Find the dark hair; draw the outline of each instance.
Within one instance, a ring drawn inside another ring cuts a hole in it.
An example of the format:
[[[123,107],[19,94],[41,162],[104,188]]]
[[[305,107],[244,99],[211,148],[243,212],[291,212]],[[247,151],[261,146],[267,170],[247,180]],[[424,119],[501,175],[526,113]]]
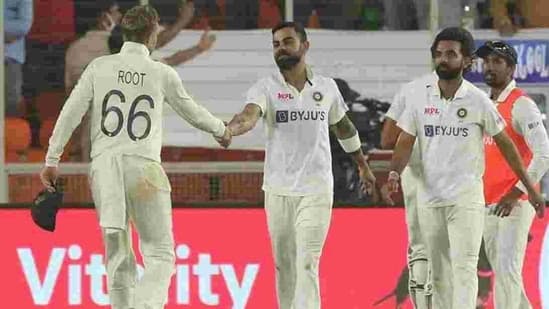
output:
[[[450,27],[442,30],[436,37],[431,47],[431,53],[433,58],[437,47],[440,41],[452,41],[459,42],[461,46],[461,52],[463,56],[468,57],[472,57],[473,55],[475,46],[473,37],[470,32],[465,29],[457,27]]]
[[[121,27],[124,40],[142,43],[146,40],[153,30],[155,25],[159,20],[159,16],[156,10],[150,5],[133,6],[124,16],[121,23]]]
[[[108,44],[111,54],[114,54],[119,53],[123,45],[124,41],[121,27],[122,26],[118,25],[112,30],[108,40]]]
[[[281,22],[272,28],[272,32],[273,36],[278,30],[285,28],[293,28],[300,38],[301,42],[307,41],[307,35],[303,26],[303,25],[297,22]]]

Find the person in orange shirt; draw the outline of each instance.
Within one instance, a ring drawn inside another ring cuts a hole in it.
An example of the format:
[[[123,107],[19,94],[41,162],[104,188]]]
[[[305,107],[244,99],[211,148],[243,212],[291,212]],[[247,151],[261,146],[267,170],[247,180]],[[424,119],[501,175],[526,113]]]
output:
[[[530,28],[549,28],[549,22],[548,13],[549,11],[549,1],[543,0],[515,0],[513,4],[515,12],[510,12],[509,0],[490,0],[490,9],[493,19],[493,27],[498,30],[501,34],[506,35],[512,34],[517,31],[519,26]],[[524,21],[522,25],[518,24],[510,14],[522,17]]]
[[[506,163],[495,142],[490,137],[484,137],[486,166],[483,181],[488,214],[485,218],[484,240],[487,257],[495,273],[495,309],[519,309],[532,308],[526,295],[522,280],[522,270],[529,230],[535,214],[535,210],[528,201],[525,188]],[[524,90],[516,86],[513,76],[517,62],[517,53],[510,45],[502,41],[488,41],[475,52],[477,56],[483,59],[484,76],[486,84],[490,87],[490,97],[496,105],[498,110],[508,125],[504,128],[515,144],[527,169],[528,175],[536,184],[549,168],[549,141],[540,111],[534,101],[527,96]],[[539,215],[543,215],[543,208],[540,208]]]

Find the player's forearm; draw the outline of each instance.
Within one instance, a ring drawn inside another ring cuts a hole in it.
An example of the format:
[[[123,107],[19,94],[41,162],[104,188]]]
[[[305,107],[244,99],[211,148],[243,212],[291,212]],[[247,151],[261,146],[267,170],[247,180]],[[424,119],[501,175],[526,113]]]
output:
[[[58,166],[61,156],[67,143],[75,129],[80,123],[82,118],[85,114],[87,109],[87,105],[82,103],[80,107],[78,102],[71,102],[71,98],[69,98],[61,112],[56,123],[52,136],[50,137],[48,150],[46,156],[46,166]],[[72,100],[74,100],[73,96]]]
[[[361,148],[360,150],[350,153],[349,154],[353,160],[355,164],[357,164],[358,167],[362,169],[369,169],[366,158]]]
[[[549,169],[549,153],[535,153],[527,169],[527,174],[531,180],[534,184],[539,182],[543,176]],[[527,189],[522,182],[517,183],[517,188],[523,192],[527,192]]]
[[[403,131],[397,140],[393,154],[390,166],[390,171],[395,171],[400,175],[408,163],[412,152],[413,146],[415,142],[415,136],[410,135],[404,132]]]
[[[214,116],[205,108],[195,103],[184,110],[175,110],[186,120],[194,127],[201,130],[212,134],[216,137],[220,137],[224,135],[225,129],[225,125],[222,120]]]
[[[179,18],[173,25],[169,26],[158,35],[158,39],[157,41],[156,48],[158,49],[164,46],[176,37],[181,30],[185,28],[190,21],[190,20]]]
[[[501,133],[493,137],[497,145],[505,159],[515,174],[519,177],[520,181],[524,184],[528,192],[534,191],[534,186],[527,173],[522,160],[515,146],[509,137],[505,133]]]
[[[198,55],[202,53],[202,49],[201,49],[197,46],[193,46],[193,47],[183,50],[181,50],[168,57],[164,59],[166,63],[167,64],[171,66],[176,66],[183,63],[188,61],[194,58]]]

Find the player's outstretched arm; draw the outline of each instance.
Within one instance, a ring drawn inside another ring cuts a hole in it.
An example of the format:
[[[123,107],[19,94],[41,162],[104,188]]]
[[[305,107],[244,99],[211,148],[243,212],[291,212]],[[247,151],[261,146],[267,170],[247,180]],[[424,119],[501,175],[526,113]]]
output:
[[[166,75],[163,87],[166,101],[176,113],[188,122],[192,126],[203,131],[210,133],[217,139],[223,139],[227,134],[225,125],[222,120],[211,114],[207,109],[200,105],[187,93],[179,76],[174,69],[165,65],[161,65],[164,67]]]
[[[241,113],[235,115],[231,121],[229,122],[228,127],[231,132],[233,136],[241,135],[249,131],[254,128],[257,122],[260,118],[262,113],[261,108],[257,105],[249,102]]]
[[[513,171],[519,178],[526,188],[528,192],[530,202],[534,207],[540,217],[543,217],[545,207],[545,203],[544,199],[535,188],[530,178],[527,173],[522,160],[515,145],[504,130],[493,136],[493,138],[507,162]]]

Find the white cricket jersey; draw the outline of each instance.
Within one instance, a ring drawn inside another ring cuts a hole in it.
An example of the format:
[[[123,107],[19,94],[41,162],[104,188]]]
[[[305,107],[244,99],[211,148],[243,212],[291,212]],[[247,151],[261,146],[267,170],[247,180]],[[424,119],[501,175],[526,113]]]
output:
[[[405,93],[408,102],[404,114],[400,117],[398,124],[404,131],[412,135],[416,136],[420,151],[422,162],[422,175],[423,179],[420,183],[418,205],[435,206],[448,206],[471,201],[470,205],[477,205],[484,204],[483,183],[482,178],[485,166],[483,137],[484,133],[493,136],[501,132],[506,124],[494,105],[485,93],[464,79],[453,99],[446,100],[441,97],[438,82],[434,81],[426,85],[419,85]]]
[[[303,90],[300,92],[285,81],[283,75],[278,71],[268,77],[261,79],[248,90],[246,102],[258,105],[261,109],[266,131],[266,156],[265,160],[263,190],[274,194],[296,196],[300,196],[333,192],[333,182],[329,136],[329,126],[335,124],[342,119],[348,109],[333,79],[317,75],[313,75],[309,68],[307,71],[308,79]]]
[[[171,67],[151,59],[149,51],[144,44],[125,42],[120,53],[95,59],[88,65],[64,106],[59,116],[53,133],[50,139],[46,162],[47,166],[57,166],[64,148],[72,133],[88,110],[91,112],[91,140],[92,144],[91,155],[92,159],[105,152],[139,155],[160,162],[160,152],[162,144],[162,133],[163,103],[167,103],[182,117],[195,127],[219,137],[223,135],[225,127],[221,120],[213,116],[204,108],[196,103],[186,92],[176,71]]]
[[[549,168],[549,141],[541,113],[535,102],[527,96],[521,96],[515,102],[511,111],[512,125],[515,131],[523,136],[533,155],[532,159],[527,169],[528,174],[530,178],[534,183],[538,183]],[[517,87],[513,79],[501,93],[496,100],[496,104],[504,102],[513,90]],[[526,188],[520,180],[516,186],[523,192],[527,192]]]
[[[394,120],[398,122],[398,120],[402,115],[407,105],[406,98],[405,94],[408,89],[412,89],[426,85],[433,82],[438,81],[438,77],[434,71],[430,73],[413,80],[410,82],[403,85],[399,91],[394,97],[389,109],[385,116]],[[414,145],[409,161],[407,166],[413,171],[412,175],[419,175],[421,167],[421,161],[420,154],[417,141]]]

